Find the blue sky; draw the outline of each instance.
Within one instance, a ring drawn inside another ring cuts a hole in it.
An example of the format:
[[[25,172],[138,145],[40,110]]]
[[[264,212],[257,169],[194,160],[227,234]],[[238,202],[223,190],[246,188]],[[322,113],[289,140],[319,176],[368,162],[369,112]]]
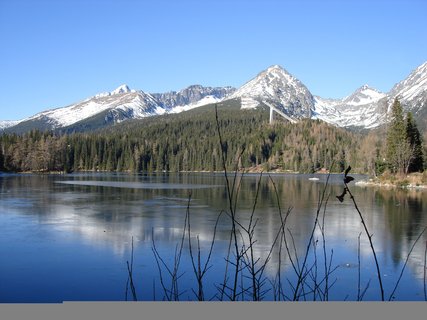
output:
[[[382,91],[386,92],[418,66],[427,60],[427,0],[361,0],[357,1],[309,0],[292,1],[280,0],[116,0],[0,0],[0,120],[18,120],[50,108],[65,106],[104,91],[111,91],[125,82],[132,88],[154,93],[182,89],[192,84],[239,87],[270,65],[279,64],[303,82],[313,94],[324,97],[339,98],[348,95],[365,83]]]

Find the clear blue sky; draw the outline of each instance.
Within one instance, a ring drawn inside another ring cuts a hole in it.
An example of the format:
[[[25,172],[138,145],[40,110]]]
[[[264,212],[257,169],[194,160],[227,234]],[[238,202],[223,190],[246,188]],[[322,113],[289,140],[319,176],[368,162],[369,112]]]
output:
[[[339,98],[348,95],[365,83],[382,91],[386,92],[418,66],[427,60],[427,0],[302,0],[298,1],[274,0],[137,0],[0,0],[0,120],[18,120],[50,108],[61,107],[81,100],[100,92],[109,91],[124,83],[133,88],[153,93],[181,89],[192,84],[211,86],[240,86],[270,65],[279,64],[303,82],[313,94],[324,97]]]

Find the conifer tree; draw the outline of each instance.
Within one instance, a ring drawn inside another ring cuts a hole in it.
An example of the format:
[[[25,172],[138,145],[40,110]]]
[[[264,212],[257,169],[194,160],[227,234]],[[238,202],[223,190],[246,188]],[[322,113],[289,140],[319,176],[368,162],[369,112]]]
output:
[[[421,136],[411,112],[408,112],[406,122],[406,132],[408,141],[413,152],[413,156],[408,168],[408,172],[415,172],[422,171],[424,163],[423,156],[422,140]]]
[[[4,156],[3,147],[4,146],[0,145],[0,171],[4,171]]]
[[[409,143],[407,137],[402,107],[398,98],[395,98],[392,107],[391,119],[387,133],[387,137],[386,158],[391,172],[400,174],[407,173],[408,167],[413,157],[413,152]]]

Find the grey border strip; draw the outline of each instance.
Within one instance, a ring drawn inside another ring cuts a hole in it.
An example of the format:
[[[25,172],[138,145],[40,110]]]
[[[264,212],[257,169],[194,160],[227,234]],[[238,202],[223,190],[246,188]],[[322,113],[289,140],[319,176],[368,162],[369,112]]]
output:
[[[160,319],[165,320],[170,319],[177,320],[182,319],[186,320],[197,319],[209,320],[228,319],[236,320],[241,319],[247,320],[252,319],[262,320],[273,319],[326,319],[330,320],[337,319],[353,320],[370,319],[385,319],[389,320],[396,319],[426,319],[427,313],[427,302],[326,302],[240,302],[236,303],[228,302],[114,302],[98,302],[94,303],[76,302],[68,302],[63,304],[0,304],[0,318],[7,320],[44,319],[42,320],[57,319],[118,319]]]

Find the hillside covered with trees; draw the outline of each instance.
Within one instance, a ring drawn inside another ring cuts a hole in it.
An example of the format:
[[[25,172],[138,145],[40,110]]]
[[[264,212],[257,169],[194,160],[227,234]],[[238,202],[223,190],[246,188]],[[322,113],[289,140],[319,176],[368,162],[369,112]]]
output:
[[[271,126],[268,122],[268,111],[265,107],[252,110],[241,110],[236,102],[228,102],[227,105],[218,104],[218,113],[219,125],[224,142],[221,148],[216,125],[215,107],[211,105],[178,114],[157,116],[116,125],[110,128],[89,132],[48,132],[32,131],[21,135],[7,134],[0,136],[0,171],[24,172],[31,171],[40,172],[63,171],[67,172],[80,171],[127,171],[131,172],[188,171],[222,171],[221,149],[226,151],[228,169],[243,168],[251,168],[311,173],[325,168],[335,172],[342,172],[347,165],[351,164],[353,171],[375,175],[387,169],[386,140],[386,132],[382,130],[372,131],[368,134],[354,133],[330,125],[318,120],[304,120],[294,124],[277,121]]]

